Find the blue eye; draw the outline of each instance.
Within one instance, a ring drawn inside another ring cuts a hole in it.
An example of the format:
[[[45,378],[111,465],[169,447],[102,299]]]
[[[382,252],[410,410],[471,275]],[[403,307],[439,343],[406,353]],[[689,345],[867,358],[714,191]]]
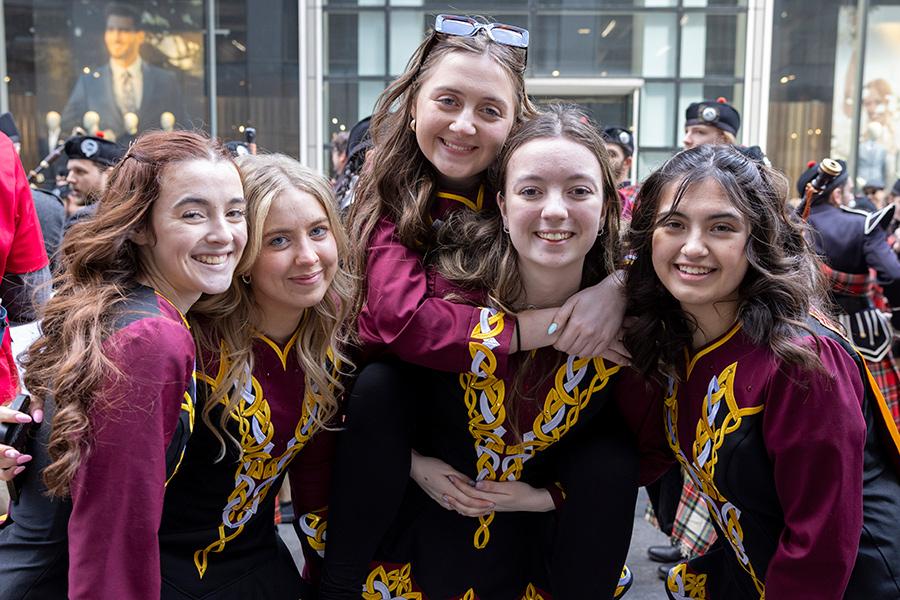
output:
[[[286,236],[276,236],[269,241],[269,245],[273,247],[279,248],[285,246],[289,241]]]
[[[328,228],[324,226],[318,226],[310,230],[310,236],[314,238],[320,238],[326,236],[328,233]]]

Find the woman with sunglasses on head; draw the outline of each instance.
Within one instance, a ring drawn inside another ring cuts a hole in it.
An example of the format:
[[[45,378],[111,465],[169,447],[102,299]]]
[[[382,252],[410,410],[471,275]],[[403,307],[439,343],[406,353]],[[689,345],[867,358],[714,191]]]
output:
[[[200,351],[198,362],[198,416],[203,422],[196,427],[176,476],[169,482],[159,534],[164,599],[215,598],[219,600],[257,598],[293,600],[310,597],[318,576],[334,438],[332,428],[341,389],[336,365],[349,366],[339,344],[351,289],[350,278],[339,265],[339,257],[346,255],[347,239],[341,227],[329,181],[282,154],[237,158],[247,200],[248,244],[227,292],[202,298],[189,313]],[[302,578],[273,521],[277,493],[287,473],[290,477],[293,500],[305,566]]]
[[[630,536],[637,485],[634,447],[610,401],[619,367],[599,357],[579,357],[548,348],[511,357],[506,374],[497,374],[493,340],[501,334],[505,323],[496,317],[501,309],[509,315],[530,306],[551,306],[595,283],[612,270],[618,238],[619,199],[601,135],[581,110],[553,105],[515,129],[499,159],[499,205],[477,213],[460,211],[449,216],[438,236],[438,246],[429,259],[436,271],[467,293],[463,298],[473,305],[483,304],[481,321],[493,325],[478,345],[480,356],[464,374],[424,370],[417,381],[430,393],[429,403],[419,405],[415,448],[432,459],[418,459],[413,466],[414,477],[423,489],[408,488],[400,514],[381,547],[364,589],[370,593],[412,591],[428,598],[513,598],[528,597],[613,598]],[[556,569],[554,553],[561,551],[581,560],[577,569]],[[547,488],[558,480],[569,495],[559,511]],[[567,537],[568,548],[557,548],[559,528],[583,527],[585,535]],[[603,435],[605,453],[594,463],[584,457],[595,458],[593,435]],[[445,478],[454,492],[443,495],[431,478]],[[434,469],[416,463],[437,458],[451,466]],[[582,487],[606,482],[600,493]]]
[[[24,361],[26,386],[46,417],[32,444],[35,458],[25,471],[20,497],[0,532],[0,597],[7,599],[102,598],[135,599],[157,598],[160,594],[159,530],[166,484],[176,472],[194,423],[194,343],[183,315],[205,293],[220,293],[228,288],[246,240],[243,191],[238,170],[221,144],[193,132],[158,133],[141,136],[114,170],[96,216],[71,228],[60,251],[61,272],[54,281],[55,293],[42,310],[42,335],[30,348]]]
[[[456,210],[478,211],[496,206],[486,176],[514,124],[535,112],[523,89],[528,31],[508,25],[479,23],[466,17],[439,15],[432,34],[415,51],[404,73],[382,93],[371,122],[372,148],[351,209],[349,229],[359,233],[350,259],[351,270],[362,278],[353,304],[353,318],[366,365],[359,375],[349,399],[347,428],[339,439],[323,587],[326,597],[349,597],[356,592],[381,536],[386,532],[408,482],[416,408],[429,393],[417,383],[418,367],[460,373],[472,366],[479,338],[501,321],[506,323],[494,341],[495,371],[504,375],[510,354],[553,344],[561,350],[586,356],[599,355],[617,331],[624,311],[618,282],[613,278],[575,294],[560,306],[522,311],[515,318],[499,313],[481,333],[481,309],[445,297],[456,288],[426,265],[426,256],[436,248],[436,235],[442,224]],[[624,360],[615,343],[605,352],[619,361]],[[364,527],[367,540],[359,539]]]
[[[671,569],[666,586],[670,598],[751,599],[839,599],[900,598],[900,436],[861,355],[816,311],[826,303],[819,262],[804,238],[803,226],[787,212],[787,179],[730,146],[707,145],[679,153],[645,181],[636,204],[630,242],[637,257],[627,275],[629,307],[638,316],[625,337],[637,371],[666,390],[650,402],[635,393],[622,410],[635,422],[657,421],[659,442],[689,474],[710,510],[719,539],[709,552]],[[640,392],[640,382],[631,382],[630,389]]]

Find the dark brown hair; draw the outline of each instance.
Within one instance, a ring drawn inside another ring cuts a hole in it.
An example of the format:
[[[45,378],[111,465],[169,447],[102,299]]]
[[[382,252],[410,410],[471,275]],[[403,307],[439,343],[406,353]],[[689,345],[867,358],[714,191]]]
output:
[[[49,492],[53,496],[67,496],[72,478],[90,447],[91,425],[89,415],[98,399],[99,386],[105,381],[123,376],[106,354],[103,342],[113,333],[119,307],[136,287],[141,271],[138,246],[130,239],[139,229],[152,232],[151,213],[167,171],[182,162],[194,160],[231,161],[230,155],[220,143],[202,134],[185,131],[147,133],[137,139],[122,160],[111,172],[107,188],[101,199],[96,216],[77,222],[66,235],[59,252],[60,270],[53,283],[55,294],[42,309],[42,336],[31,345],[24,360],[26,386],[34,396],[45,401],[52,396],[56,405],[48,447],[51,462],[42,473]]]
[[[688,190],[706,181],[715,181],[749,224],[749,237],[746,249],[749,268],[739,287],[738,317],[744,332],[754,343],[771,348],[775,355],[788,363],[822,368],[817,354],[806,346],[795,344],[795,337],[813,333],[807,324],[810,308],[823,309],[826,305],[825,289],[817,259],[804,237],[805,226],[790,213],[787,206],[789,183],[781,173],[748,157],[731,145],[703,145],[675,155],[644,182],[636,199],[628,242],[635,259],[626,276],[628,312],[636,318],[625,337],[625,344],[632,356],[632,365],[646,376],[660,381],[667,376],[682,377],[685,349],[690,349],[697,325],[662,284],[652,265],[652,242],[654,230],[669,216],[659,214],[660,203],[667,194],[674,193],[673,213]]]

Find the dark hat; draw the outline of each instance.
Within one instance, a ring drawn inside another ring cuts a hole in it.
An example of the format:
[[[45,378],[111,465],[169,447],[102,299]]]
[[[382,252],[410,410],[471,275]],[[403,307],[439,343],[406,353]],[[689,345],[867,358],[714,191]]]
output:
[[[847,181],[849,176],[846,162],[842,160],[836,160],[842,167],[841,173],[836,177],[818,194],[813,196],[812,203],[815,204],[829,196],[836,189],[842,186]],[[797,180],[796,188],[800,198],[804,198],[807,184],[813,181],[818,172],[819,163],[813,161]]]
[[[17,127],[14,119],[11,113],[7,112],[0,115],[0,132],[4,133],[14,143],[21,142],[20,133]]]
[[[233,157],[243,156],[251,153],[248,144],[244,142],[240,141],[236,141],[232,140],[225,143],[226,149],[230,152]]]
[[[373,144],[369,135],[369,128],[371,116],[362,119],[351,128],[348,138],[347,149],[347,153],[348,159],[356,154],[369,148]]]
[[[114,166],[126,154],[126,149],[118,144],[97,136],[74,136],[65,141],[65,153],[71,159],[85,159],[106,166]]]
[[[633,134],[626,129],[614,126],[605,128],[602,133],[602,136],[605,141],[620,146],[627,157],[632,156],[634,152],[634,141]]]
[[[716,100],[706,100],[690,104],[686,110],[685,116],[686,120],[685,126],[698,125],[710,125],[736,136],[741,124],[741,117],[737,110],[726,102],[725,98],[720,97]]]
[[[892,187],[891,191],[891,195],[895,195],[900,196],[900,179],[896,180]]]

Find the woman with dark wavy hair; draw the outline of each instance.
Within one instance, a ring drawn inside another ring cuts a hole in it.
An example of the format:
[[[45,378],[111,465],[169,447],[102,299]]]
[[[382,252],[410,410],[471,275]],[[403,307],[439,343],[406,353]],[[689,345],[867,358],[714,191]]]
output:
[[[127,599],[160,598],[160,560],[158,536],[166,484],[177,471],[195,421],[195,345],[183,314],[203,295],[227,290],[247,239],[242,182],[234,162],[221,144],[203,135],[189,132],[156,132],[140,137],[113,171],[96,215],[75,225],[66,236],[60,254],[61,272],[54,281],[55,294],[42,310],[42,335],[29,349],[25,364],[27,388],[46,414],[32,446],[35,458],[23,474],[21,495],[0,532],[0,599],[108,598]]]
[[[645,181],[636,204],[629,241],[636,258],[627,276],[628,303],[637,320],[624,339],[639,373],[663,386],[662,401],[629,403],[624,410],[641,419],[655,413],[664,429],[664,444],[690,476],[709,508],[719,539],[709,552],[671,569],[666,586],[670,598],[750,599],[815,598],[900,598],[900,482],[900,437],[862,358],[821,313],[825,298],[818,263],[805,238],[803,226],[793,219],[786,207],[787,181],[780,173],[753,160],[731,146],[701,146],[676,155]]]

